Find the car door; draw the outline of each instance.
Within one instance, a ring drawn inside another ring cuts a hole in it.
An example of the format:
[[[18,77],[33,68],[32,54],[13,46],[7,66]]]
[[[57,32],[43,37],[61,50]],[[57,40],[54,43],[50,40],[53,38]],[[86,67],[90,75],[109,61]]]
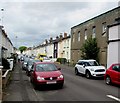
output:
[[[84,75],[86,71],[87,62],[83,62],[82,69],[81,70]]]
[[[32,81],[34,78],[34,64],[33,64],[30,71],[30,77]]]
[[[80,61],[77,63],[78,65],[77,64],[78,72],[83,74],[83,63],[84,62]]]
[[[120,82],[120,65],[116,64],[117,65],[113,65],[112,68],[111,79],[112,77],[113,82]]]

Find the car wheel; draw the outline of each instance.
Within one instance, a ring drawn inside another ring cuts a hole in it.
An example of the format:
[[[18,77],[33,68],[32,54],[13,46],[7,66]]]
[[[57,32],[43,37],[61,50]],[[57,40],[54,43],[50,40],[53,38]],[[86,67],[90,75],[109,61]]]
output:
[[[79,73],[77,68],[75,68],[75,74],[78,75]]]
[[[106,84],[109,85],[111,84],[111,79],[108,75],[105,80]]]
[[[91,77],[91,75],[89,71],[86,71],[86,78],[90,79]]]

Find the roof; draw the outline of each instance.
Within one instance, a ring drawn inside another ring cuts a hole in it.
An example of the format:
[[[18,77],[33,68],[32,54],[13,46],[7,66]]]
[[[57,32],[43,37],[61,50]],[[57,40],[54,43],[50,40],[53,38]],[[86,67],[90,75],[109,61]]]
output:
[[[99,15],[88,20],[77,25],[72,27],[71,29],[72,29],[85,23],[97,18],[111,12],[112,11],[119,9],[120,9],[120,6],[119,6],[115,8],[106,12]]]

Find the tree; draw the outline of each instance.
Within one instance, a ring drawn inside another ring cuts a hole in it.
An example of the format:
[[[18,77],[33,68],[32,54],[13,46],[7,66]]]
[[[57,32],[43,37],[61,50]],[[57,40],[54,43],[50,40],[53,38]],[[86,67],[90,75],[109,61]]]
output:
[[[98,59],[99,47],[97,46],[97,42],[96,38],[89,37],[91,38],[88,38],[82,46],[80,50],[81,50],[82,54],[81,52],[81,57],[84,59],[94,59],[98,61]]]
[[[19,48],[19,49],[21,53],[27,49],[27,47],[26,46],[22,46],[20,47]]]

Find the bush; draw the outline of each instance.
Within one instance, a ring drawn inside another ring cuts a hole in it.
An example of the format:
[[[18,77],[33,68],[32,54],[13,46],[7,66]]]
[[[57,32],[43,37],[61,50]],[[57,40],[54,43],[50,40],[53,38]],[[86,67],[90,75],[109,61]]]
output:
[[[2,59],[2,63],[3,69],[10,69],[10,65],[7,59],[3,58]]]
[[[59,63],[64,64],[68,61],[67,60],[66,58],[57,58],[57,62],[61,62]]]

